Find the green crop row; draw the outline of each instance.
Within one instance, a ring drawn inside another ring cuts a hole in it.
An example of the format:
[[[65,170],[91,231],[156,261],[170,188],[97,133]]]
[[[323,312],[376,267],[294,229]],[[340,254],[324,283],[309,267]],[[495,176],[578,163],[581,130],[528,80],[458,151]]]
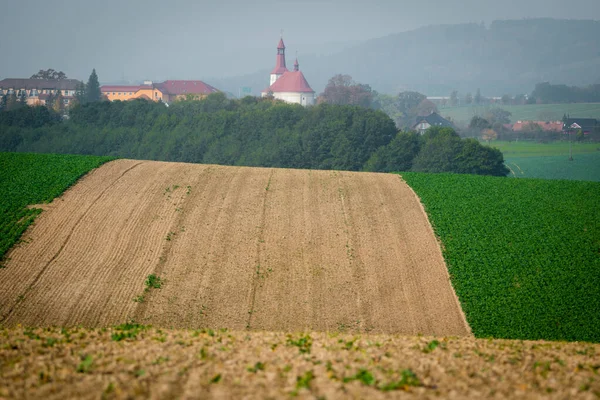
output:
[[[443,243],[443,251],[452,282],[474,334],[478,337],[583,341],[600,342],[600,183],[556,180],[526,179],[513,179],[468,175],[403,173],[402,177],[420,197],[436,233]]]
[[[89,171],[112,159],[107,157],[43,154],[15,153],[0,153],[0,187],[2,191],[0,198],[0,261],[9,250],[42,210],[26,208],[30,205],[50,202],[73,184],[83,175]]]

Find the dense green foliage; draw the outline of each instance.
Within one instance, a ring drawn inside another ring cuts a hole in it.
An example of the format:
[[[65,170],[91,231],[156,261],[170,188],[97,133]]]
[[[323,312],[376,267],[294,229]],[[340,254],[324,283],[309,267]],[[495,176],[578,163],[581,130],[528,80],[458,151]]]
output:
[[[436,233],[443,243],[443,251],[453,284],[474,334],[479,337],[526,339],[570,340],[600,342],[600,184],[593,182],[557,181],[533,179],[502,179],[470,175],[404,173],[402,176],[421,198]]]
[[[499,150],[481,145],[478,141],[471,139],[461,139],[452,128],[432,127],[422,136],[413,132],[400,132],[390,144],[377,150],[371,157],[365,166],[365,170],[390,172],[395,171],[444,172],[506,176],[509,171],[505,166],[502,154]]]
[[[90,170],[109,160],[109,157],[92,157],[68,155],[53,155],[49,154],[41,155],[30,154],[0,153],[0,186],[3,194],[0,198],[0,261],[6,252],[19,238],[24,231],[33,221],[35,217],[41,210],[27,208],[27,205],[38,204],[51,201],[74,183],[77,179]]]
[[[600,102],[600,84],[589,85],[585,87],[569,86],[562,84],[557,84],[553,85],[548,82],[543,82],[536,85],[531,95],[534,98],[539,102],[546,104],[551,103],[589,103]]]
[[[566,155],[556,156],[528,157],[513,157],[505,159],[505,163],[510,170],[509,177],[528,178],[559,179],[594,181],[600,182],[600,152],[575,155],[571,162]]]
[[[174,102],[168,107],[160,103],[143,100],[88,103],[74,107],[67,121],[39,125],[27,123],[14,125],[8,116],[4,125],[0,117],[0,151],[78,154],[228,165],[348,170],[396,171],[410,168],[419,150],[436,135],[430,134],[423,138],[413,133],[398,133],[393,121],[383,112],[358,106],[322,104],[310,108],[273,100],[249,97],[239,100],[229,100],[220,92],[199,101],[190,100]],[[429,147],[428,158],[419,162],[419,170],[506,175],[501,153],[473,142],[464,142],[452,131],[450,141],[458,153],[452,154],[441,169],[437,163],[437,157],[446,150],[440,147],[439,154]],[[20,110],[6,112],[11,114]]]

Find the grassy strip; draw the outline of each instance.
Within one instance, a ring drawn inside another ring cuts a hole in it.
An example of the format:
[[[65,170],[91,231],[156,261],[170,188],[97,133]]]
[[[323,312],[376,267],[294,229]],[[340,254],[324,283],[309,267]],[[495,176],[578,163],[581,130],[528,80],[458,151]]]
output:
[[[489,146],[499,149],[506,158],[519,157],[561,156],[568,159],[571,145],[572,155],[587,154],[591,153],[600,154],[600,143],[574,142],[570,144],[568,141],[556,141],[548,143],[539,143],[535,141],[492,141]]]
[[[554,179],[583,180],[600,182],[600,152],[589,154],[582,154],[574,155],[572,161],[568,161],[568,157],[564,156],[528,157],[513,157],[505,159],[505,164],[511,171],[509,176],[522,178],[524,177],[531,178]]]
[[[14,153],[0,153],[0,185],[2,192],[0,199],[0,261],[6,253],[19,239],[26,228],[30,225],[41,210],[26,208],[29,205],[49,202],[62,193],[86,173],[113,158],[109,157],[45,154]]]
[[[402,177],[415,191],[424,205],[436,233],[443,243],[445,257],[453,284],[474,333],[478,337],[489,337],[519,339],[570,340],[600,342],[600,206],[600,184],[593,182],[559,181],[532,179],[513,179],[468,175],[403,173]]]

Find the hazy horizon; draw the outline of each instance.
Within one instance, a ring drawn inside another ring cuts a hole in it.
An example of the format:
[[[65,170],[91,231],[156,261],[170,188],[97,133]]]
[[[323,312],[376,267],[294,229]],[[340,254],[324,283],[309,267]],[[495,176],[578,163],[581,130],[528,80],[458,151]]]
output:
[[[94,67],[102,82],[178,79],[200,79],[221,78],[248,74],[273,67],[276,46],[282,30],[287,49],[287,59],[290,64],[297,52],[302,66],[302,55],[334,53],[342,47],[372,39],[435,24],[452,24],[472,22],[490,24],[493,20],[533,18],[600,19],[600,6],[597,0],[574,0],[567,2],[536,0],[508,0],[503,2],[483,0],[448,1],[434,0],[408,5],[403,2],[384,0],[369,2],[261,0],[251,3],[240,0],[217,2],[182,0],[163,2],[138,0],[93,2],[82,0],[64,0],[59,7],[51,2],[36,0],[17,2],[2,1],[1,25],[4,38],[0,42],[0,53],[3,59],[0,78],[27,78],[41,69],[51,68],[65,72],[69,78],[86,80]]]

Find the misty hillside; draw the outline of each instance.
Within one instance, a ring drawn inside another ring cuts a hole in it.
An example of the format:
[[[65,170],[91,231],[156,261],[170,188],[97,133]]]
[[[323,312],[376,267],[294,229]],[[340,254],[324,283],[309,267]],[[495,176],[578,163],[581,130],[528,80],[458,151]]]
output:
[[[600,21],[582,20],[527,19],[521,20],[494,21],[489,27],[476,24],[437,25],[370,40],[338,52],[334,48],[328,56],[306,56],[300,59],[300,67],[314,90],[321,93],[330,77],[338,73],[350,74],[357,82],[369,84],[377,91],[393,94],[403,90],[417,90],[428,95],[449,95],[453,89],[458,90],[460,95],[480,89],[483,95],[498,96],[505,94],[531,93],[536,83],[547,81],[572,85],[586,85],[600,82]],[[265,70],[241,77],[214,80],[214,85],[237,95],[239,86],[251,86],[255,95],[268,86],[268,75],[275,62],[275,47],[272,59],[265,60]],[[288,67],[293,63],[293,55],[287,54]]]

